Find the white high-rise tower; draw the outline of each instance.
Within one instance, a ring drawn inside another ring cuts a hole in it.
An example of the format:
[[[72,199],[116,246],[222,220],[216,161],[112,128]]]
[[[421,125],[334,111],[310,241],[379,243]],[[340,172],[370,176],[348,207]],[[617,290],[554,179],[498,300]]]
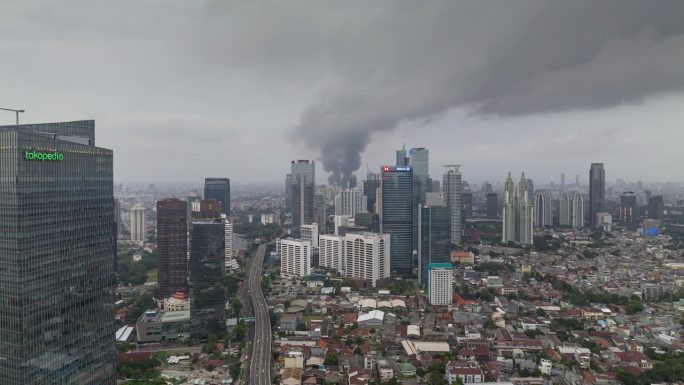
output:
[[[146,239],[146,209],[141,205],[137,205],[132,207],[130,211],[130,219],[131,241],[139,242],[143,243]]]
[[[461,242],[462,234],[462,176],[460,170],[460,165],[444,165],[443,186],[444,199],[449,210],[451,221],[451,244],[457,244]]]

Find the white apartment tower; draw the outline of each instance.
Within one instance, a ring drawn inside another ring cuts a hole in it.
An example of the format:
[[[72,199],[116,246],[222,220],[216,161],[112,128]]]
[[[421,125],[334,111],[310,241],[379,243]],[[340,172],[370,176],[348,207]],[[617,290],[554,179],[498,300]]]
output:
[[[453,285],[453,268],[451,263],[431,263],[427,265],[427,281],[428,299],[431,305],[448,305],[452,303]]]
[[[137,205],[132,207],[130,213],[130,219],[131,241],[143,243],[146,239],[146,210],[142,205]]]
[[[345,272],[344,259],[344,243],[345,237],[337,235],[320,235],[319,240],[319,266],[337,270],[341,272]]]
[[[574,195],[572,202],[573,202],[572,207],[572,224],[573,228],[579,229],[584,227],[585,219],[584,215],[585,211],[585,201],[584,197],[581,193],[577,192]]]
[[[224,223],[225,233],[225,263],[226,271],[230,270],[228,266],[233,267],[235,262],[234,262],[233,239],[233,226],[230,220],[226,215],[227,214],[222,214],[221,216]]]
[[[533,244],[533,215],[534,209],[528,195],[528,182],[523,172],[516,191],[510,172],[505,183],[503,210],[503,218],[502,241],[504,243],[511,241],[521,244]]]
[[[534,209],[534,224],[537,228],[548,227],[553,226],[552,199],[552,195],[548,192],[539,192],[535,194]]]
[[[571,194],[567,192],[562,192],[560,200],[559,225],[562,227],[572,227],[572,201]]]
[[[367,212],[367,197],[363,193],[362,189],[356,187],[342,190],[335,196],[335,215],[348,215],[352,217],[357,213],[363,212]]]
[[[346,276],[358,279],[368,280],[372,282],[374,288],[378,280],[390,277],[390,235],[388,234],[362,232],[360,233],[347,233],[345,237],[344,254]]]
[[[281,249],[281,277],[304,277],[309,275],[311,271],[311,265],[312,247],[310,241],[306,241],[299,239],[284,239],[280,241]]]

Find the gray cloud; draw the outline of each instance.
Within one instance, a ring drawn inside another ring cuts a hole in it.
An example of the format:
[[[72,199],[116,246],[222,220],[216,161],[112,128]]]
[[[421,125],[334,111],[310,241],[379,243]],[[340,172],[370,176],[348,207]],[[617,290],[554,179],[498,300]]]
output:
[[[155,160],[132,151],[145,146],[151,153],[173,147],[186,148],[187,157],[200,159],[202,145],[225,146],[221,159],[210,163],[208,173],[234,172],[275,178],[285,172],[288,158],[308,156],[307,150],[317,154],[334,181],[343,180],[360,167],[362,154],[367,147],[388,142],[396,127],[407,121],[413,127],[440,126],[442,130],[457,130],[464,121],[436,124],[450,109],[461,109],[475,118],[503,127],[505,121],[529,115],[605,109],[640,104],[651,97],[682,92],[684,76],[684,3],[677,0],[577,0],[411,1],[407,0],[323,2],[318,0],[290,2],[274,1],[71,1],[67,3],[8,0],[0,3],[0,49],[4,70],[0,77],[0,102],[27,106],[33,120],[97,118],[99,135],[126,154],[119,169],[139,179],[147,178],[136,165],[144,162],[147,172],[155,172]],[[254,171],[225,171],[223,164],[236,165],[253,155],[259,149],[270,155],[253,161]],[[174,176],[196,177],[196,170],[178,158]],[[498,136],[468,131],[474,142]],[[425,147],[439,141],[439,133],[425,135]],[[304,145],[304,149],[281,144],[284,136]],[[285,165],[277,170],[267,162]]]

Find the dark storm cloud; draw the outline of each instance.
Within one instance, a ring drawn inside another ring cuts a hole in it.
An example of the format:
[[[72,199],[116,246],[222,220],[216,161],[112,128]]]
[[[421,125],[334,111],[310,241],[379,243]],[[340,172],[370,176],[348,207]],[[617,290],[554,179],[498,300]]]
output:
[[[324,168],[339,181],[360,167],[361,155],[374,133],[392,129],[403,119],[422,119],[440,114],[452,107],[467,107],[477,114],[510,116],[581,109],[600,109],[627,103],[637,103],[650,96],[683,90],[684,80],[684,1],[645,2],[634,1],[540,1],[484,3],[447,1],[426,3],[398,2],[347,30],[339,31],[325,43],[338,50],[328,64],[337,78],[331,91],[324,93],[305,110],[296,129],[297,135],[309,145],[320,149]]]

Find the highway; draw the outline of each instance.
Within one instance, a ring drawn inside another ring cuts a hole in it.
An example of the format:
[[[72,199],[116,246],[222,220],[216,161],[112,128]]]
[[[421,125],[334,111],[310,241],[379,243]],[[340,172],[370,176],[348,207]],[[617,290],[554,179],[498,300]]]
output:
[[[267,385],[271,384],[271,357],[272,336],[269,312],[262,290],[261,285],[262,271],[266,248],[266,245],[260,245],[256,251],[249,269],[247,286],[253,307],[255,319],[254,328],[254,338],[252,346],[252,355],[250,363],[249,381],[250,385]]]

